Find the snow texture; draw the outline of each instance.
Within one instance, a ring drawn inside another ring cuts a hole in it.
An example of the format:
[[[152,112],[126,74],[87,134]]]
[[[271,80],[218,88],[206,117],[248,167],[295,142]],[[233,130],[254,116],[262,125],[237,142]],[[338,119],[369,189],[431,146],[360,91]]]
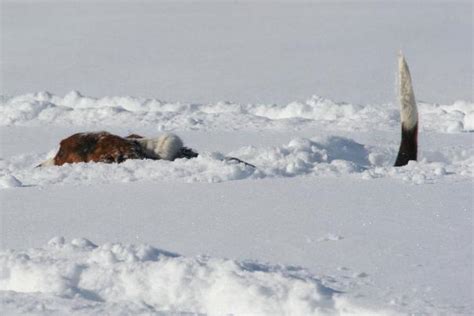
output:
[[[120,215],[126,209],[134,214],[126,222],[145,217],[147,223],[167,222],[183,201],[186,212],[181,214],[180,219],[188,217],[190,209],[196,209],[202,219],[210,212],[222,211],[222,205],[207,198],[203,206],[198,206],[187,189],[171,189],[182,183],[246,182],[245,186],[260,188],[263,180],[272,181],[262,185],[270,189],[277,179],[330,183],[330,178],[341,182],[330,189],[337,193],[343,182],[360,187],[367,200],[389,201],[385,215],[373,214],[361,226],[370,225],[377,216],[398,218],[398,200],[391,197],[398,192],[411,192],[410,186],[461,184],[463,189],[471,186],[474,168],[474,148],[465,145],[473,139],[462,123],[472,110],[472,103],[460,101],[448,106],[421,104],[420,109],[423,125],[421,159],[400,168],[392,167],[399,143],[399,115],[384,105],[353,106],[314,97],[305,103],[294,102],[288,105],[238,105],[224,102],[213,105],[183,105],[129,97],[89,98],[73,92],[63,98],[45,93],[6,98],[0,107],[4,114],[4,140],[9,153],[0,160],[1,192],[15,196],[19,190],[36,190],[30,198],[39,199],[40,221],[69,222],[68,216],[58,215],[69,211],[69,202],[78,199],[79,214],[85,209],[94,211],[82,219],[81,227],[103,213],[110,214],[98,222],[101,232],[122,235]],[[180,256],[145,245],[104,242],[100,247],[86,239],[69,236],[71,243],[60,237],[52,239],[48,245],[34,248],[16,248],[0,252],[0,272],[1,308],[7,314],[131,314],[196,314],[277,315],[392,314],[399,312],[468,312],[471,308],[464,299],[451,298],[446,306],[430,296],[430,290],[423,290],[422,299],[409,295],[402,289],[393,290],[378,277],[372,281],[373,269],[337,268],[335,259],[326,260],[340,275],[317,275],[319,258],[313,254],[311,258],[311,271],[289,265],[262,264],[256,260],[232,260],[206,256]],[[257,137],[283,131],[281,139],[289,139],[284,144],[232,146],[232,137],[224,138],[228,152],[200,151],[196,159],[158,160],[128,160],[120,164],[84,163],[34,167],[55,155],[57,148],[45,148],[45,144],[58,143],[59,139],[41,138],[45,118],[53,135],[64,134],[66,130],[79,128],[96,129],[107,125],[125,135],[137,124],[151,137],[159,136],[166,129],[182,131],[185,145],[189,146],[186,140],[196,132],[201,144],[212,143],[218,144],[224,129],[229,127]],[[358,217],[349,219],[344,210],[364,214],[368,210],[344,202],[330,211],[347,227],[342,233],[327,224],[315,235],[306,228],[298,239],[312,249],[342,243],[360,246],[349,231]],[[303,202],[290,217],[305,215],[309,205],[331,204],[340,198],[340,193],[323,203],[325,194],[310,187],[284,189],[288,201],[298,200],[297,195],[312,196],[311,201]],[[36,213],[37,207],[15,206],[17,198],[11,198],[7,206],[5,221],[14,227],[32,215],[10,215],[16,209]],[[278,227],[285,227],[288,216],[275,221],[271,201],[251,203],[243,210],[259,210]],[[371,182],[382,179],[396,182],[403,186],[391,184],[374,194]],[[300,221],[295,228],[278,230],[277,235],[290,236],[304,224]],[[241,188],[229,193],[235,199],[225,212],[233,213]],[[56,206],[47,207],[49,191],[55,192],[59,186],[61,194],[53,194]],[[174,237],[190,238],[185,231],[193,230],[194,220],[186,219],[190,226]],[[240,244],[243,234],[255,235],[254,229],[244,233],[241,227],[234,243]],[[237,157],[257,167],[225,160],[226,156]],[[208,231],[214,231],[213,219],[198,225]],[[366,130],[381,135],[376,139],[360,137]],[[296,124],[305,127],[294,130],[299,137],[289,137],[288,130]],[[372,232],[375,236],[392,228],[389,223]],[[50,224],[40,224],[41,235],[50,234]],[[125,229],[140,235],[143,223]],[[208,188],[198,195],[198,201],[217,189]],[[24,145],[15,141],[15,132],[28,140]],[[131,203],[117,205],[113,201],[119,196]],[[457,258],[470,257],[457,249],[453,254]],[[28,146],[30,137],[40,142],[38,146]],[[274,199],[272,189],[259,193]],[[92,193],[80,193],[86,186],[92,186]],[[373,282],[379,283],[375,291],[367,290]],[[444,125],[437,123],[437,115],[445,120]],[[346,196],[354,187],[341,190]],[[407,234],[409,241],[414,239],[411,230]],[[424,256],[430,256],[437,251],[431,249]],[[116,190],[126,184],[125,193]],[[380,251],[371,244],[368,251]],[[417,214],[416,223],[424,222]],[[31,129],[32,134],[25,134],[24,129]],[[420,284],[430,283],[421,277]],[[233,247],[232,257],[239,252]],[[408,204],[405,209],[410,210],[414,204]],[[163,208],[171,214],[161,214]],[[211,245],[216,242],[213,232]],[[282,253],[291,251],[285,246]],[[189,240],[200,240],[197,235]],[[323,125],[326,129],[317,135]],[[430,234],[439,234],[435,228]],[[369,300],[360,300],[368,294]],[[273,253],[270,248],[264,254]]]
[[[159,130],[210,130],[231,128],[240,129],[244,126],[248,129],[258,129],[287,128],[311,126],[319,126],[326,129],[353,130],[381,130],[400,125],[399,106],[394,104],[362,105],[339,103],[317,96],[313,96],[304,102],[296,101],[285,105],[267,104],[238,104],[227,102],[219,102],[215,104],[192,104],[167,102],[154,99],[127,97],[113,97],[95,98],[82,96],[79,92],[73,91],[62,97],[47,92],[0,98],[0,126],[36,126],[46,124],[89,126],[98,125],[102,127],[126,125],[133,126],[152,126]],[[418,102],[421,119],[421,131],[460,132],[473,130],[474,103],[460,100],[451,104],[443,105]]]
[[[185,257],[145,245],[132,245],[116,243],[108,243],[98,246],[83,237],[66,242],[63,237],[54,237],[44,247],[22,251],[0,251],[1,276],[0,287],[4,308],[17,307],[12,304],[16,301],[23,302],[20,312],[43,314],[81,314],[86,310],[125,310],[127,314],[136,313],[152,314],[162,312],[173,312],[215,315],[231,314],[240,315],[325,315],[370,312],[351,305],[338,297],[338,292],[322,285],[321,281],[302,268],[287,266],[274,266],[251,261],[238,261],[201,256],[197,257]],[[51,300],[55,297],[59,298],[57,303],[46,306],[41,302]],[[86,305],[80,309],[76,309],[79,304]],[[36,293],[33,298],[29,293]]]
[[[285,105],[242,105],[226,102],[211,104],[185,104],[130,97],[109,97],[97,99],[72,92],[63,97],[42,92],[13,97],[3,97],[0,107],[2,129],[7,150],[0,160],[0,192],[16,194],[14,190],[53,190],[57,187],[65,187],[65,196],[56,195],[58,201],[80,199],[79,208],[96,209],[97,198],[89,193],[75,195],[79,187],[92,186],[105,198],[109,186],[139,184],[141,189],[114,194],[132,202],[131,211],[148,214],[154,219],[154,213],[161,203],[144,199],[143,188],[155,188],[161,192],[167,185],[175,186],[180,183],[210,183],[248,181],[246,185],[259,187],[262,180],[316,179],[326,182],[333,178],[346,183],[350,181],[362,188],[382,179],[410,185],[444,185],[472,183],[474,168],[474,148],[465,144],[472,142],[470,120],[473,110],[472,102],[458,101],[450,105],[419,103],[421,122],[421,158],[401,168],[393,167],[399,141],[400,116],[395,105],[355,105],[314,97],[305,102],[295,102]],[[51,240],[47,247],[4,250],[0,255],[0,272],[1,308],[7,314],[117,314],[197,314],[220,315],[224,313],[270,315],[392,314],[400,311],[427,312],[465,312],[471,309],[464,300],[444,306],[424,292],[422,300],[409,296],[400,288],[394,292],[378,285],[379,294],[363,290],[378,299],[359,300],[357,292],[371,284],[371,269],[337,268],[343,276],[316,275],[307,270],[289,265],[262,264],[254,259],[238,261],[206,256],[191,257],[179,256],[141,244],[105,243],[98,247],[88,240],[70,237],[72,242],[67,243],[60,237]],[[109,128],[123,136],[136,131],[135,126],[148,137],[160,137],[167,130],[183,135],[184,146],[195,147],[190,138],[207,148],[225,144],[226,152],[196,148],[200,154],[196,159],[158,160],[128,160],[120,164],[83,163],[36,167],[40,163],[55,156],[60,137],[69,131],[87,131]],[[326,232],[303,238],[306,245],[344,243],[347,233]],[[319,193],[306,189],[289,189],[289,200],[306,191],[317,199],[303,203],[303,210],[321,200]],[[187,190],[167,193],[161,200],[192,200]],[[220,203],[206,201],[205,209],[198,207],[201,217],[213,208],[220,209]],[[235,145],[234,137],[223,132],[229,128],[247,135]],[[68,207],[64,203],[42,211],[63,213]],[[257,167],[225,160],[226,156],[237,157]],[[391,201],[392,187],[377,197]],[[9,216],[4,219],[14,227],[22,221]],[[318,257],[312,257],[311,271],[318,271]],[[260,202],[258,208],[269,214],[268,205]],[[200,225],[212,232],[212,220]],[[99,212],[115,210],[117,206],[104,206]],[[46,222],[59,220],[55,215],[46,215]],[[137,200],[144,200],[145,204],[136,209]],[[40,196],[40,205],[50,198]],[[162,215],[157,218],[167,221],[169,215]],[[175,211],[174,203],[164,209]],[[259,146],[248,139],[260,139]],[[15,142],[16,138],[24,138],[27,142]],[[271,134],[279,135],[280,145]],[[193,201],[186,208],[197,208]],[[341,209],[356,209],[346,204]],[[361,137],[364,133],[378,137]],[[81,196],[89,196],[86,204]],[[456,257],[465,255],[456,251]]]
[[[111,183],[117,182],[177,180],[187,182],[219,182],[252,178],[312,176],[334,176],[349,175],[367,179],[386,177],[399,179],[414,184],[429,183],[439,179],[451,180],[456,176],[472,178],[474,166],[474,149],[461,146],[450,146],[435,151],[425,150],[421,160],[402,168],[392,167],[398,144],[381,144],[374,146],[361,144],[350,138],[334,136],[323,137],[316,136],[312,138],[296,138],[283,145],[270,147],[245,146],[227,153],[203,151],[197,159],[180,159],[171,163],[164,161],[130,160],[118,165],[84,163],[54,167],[32,168],[55,155],[56,148],[45,154],[23,154],[0,161],[2,176],[18,178],[23,184],[39,186],[52,184]],[[149,125],[168,130],[213,130],[231,125],[236,129],[243,129],[251,126],[255,129],[266,127],[272,129],[290,128],[295,125],[308,127],[315,126],[343,130],[389,129],[400,125],[395,109],[388,105],[370,106],[356,106],[348,104],[338,104],[331,101],[315,97],[304,103],[295,102],[285,106],[243,105],[220,103],[214,105],[174,104],[151,100],[128,97],[117,97],[97,99],[82,96],[76,92],[71,92],[63,98],[44,92],[6,99],[0,106],[2,123],[7,126],[36,126],[42,124],[100,126],[128,124],[140,126]],[[421,104],[422,129],[427,132],[444,132],[455,133],[466,132],[464,121],[473,115],[474,107],[470,102],[459,101],[447,106]],[[242,164],[223,161],[225,155],[237,157],[256,166],[256,169]]]

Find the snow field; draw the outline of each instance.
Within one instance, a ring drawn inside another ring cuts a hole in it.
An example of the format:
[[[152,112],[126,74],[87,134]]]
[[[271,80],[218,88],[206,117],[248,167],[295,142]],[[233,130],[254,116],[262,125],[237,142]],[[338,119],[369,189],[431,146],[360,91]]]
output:
[[[418,294],[408,293],[405,285],[392,287],[404,272],[383,261],[372,264],[359,256],[380,260],[380,244],[371,240],[372,234],[393,250],[420,238],[412,226],[424,227],[427,217],[448,216],[438,205],[455,205],[456,218],[465,216],[459,202],[441,200],[426,208],[425,186],[435,184],[434,192],[447,185],[460,184],[462,189],[470,186],[474,169],[474,149],[469,146],[473,112],[472,102],[458,101],[450,105],[419,103],[420,121],[420,159],[400,168],[393,167],[399,144],[400,117],[397,105],[357,105],[335,102],[315,96],[304,102],[293,102],[287,105],[239,104],[224,102],[213,104],[186,104],[131,97],[108,97],[97,99],[72,92],[63,97],[43,92],[13,97],[3,97],[0,106],[0,123],[6,135],[2,142],[5,146],[0,162],[0,187],[3,196],[15,196],[24,190],[41,201],[33,205],[12,199],[4,218],[9,235],[7,243],[16,243],[17,224],[43,239],[51,236],[50,231],[61,231],[72,241],[66,242],[63,237],[54,238],[45,246],[0,251],[1,308],[7,314],[70,315],[130,314],[177,315],[196,314],[277,315],[392,314],[398,311],[426,312],[471,310],[464,296],[442,300],[444,287],[433,295],[427,289],[433,286],[420,271],[409,272],[417,281],[413,288]],[[169,130],[183,136],[186,145],[200,152],[199,158],[170,161],[130,160],[120,164],[84,163],[35,168],[38,164],[55,155],[59,141],[71,131],[90,131],[106,129],[122,135],[132,131],[155,137]],[[217,256],[179,256],[142,244],[110,243],[109,240],[128,241],[142,237],[157,244],[179,245],[178,240],[199,241],[187,253],[217,251]],[[418,248],[409,250],[404,246],[398,252],[391,250],[385,255],[401,266],[431,266],[423,261],[439,249],[422,250],[428,254],[418,256]],[[341,185],[350,181],[357,187],[346,185],[342,192],[360,192],[348,199],[354,202],[364,195],[376,202],[370,207],[343,202],[338,204]],[[201,203],[202,197],[215,193],[216,188],[200,185],[227,182],[225,192],[234,199],[225,210],[218,195]],[[266,201],[240,205],[238,190],[246,191],[235,180],[244,180],[242,185],[252,187]],[[295,266],[263,264],[256,261],[263,255],[275,262],[296,262],[317,272],[324,265],[321,276]],[[420,188],[416,200],[403,206],[407,213],[399,216],[399,202],[412,194],[412,184]],[[403,240],[397,234],[399,221],[404,218],[410,223],[415,215]],[[222,233],[216,232],[215,220],[221,216],[232,218]],[[83,238],[73,239],[73,235],[103,237],[104,229],[107,236],[99,246]],[[77,201],[74,212],[79,214],[75,220],[61,201]],[[454,233],[444,246],[446,235],[436,243],[450,249],[459,236]],[[254,220],[263,215],[265,225],[254,227],[240,217]],[[433,231],[425,229],[433,239],[441,228],[451,235],[451,227],[443,224]],[[252,163],[256,168],[223,159],[228,155]],[[183,183],[195,183],[203,193],[189,196],[194,187],[182,187]],[[273,190],[280,190],[285,198],[274,205]],[[239,246],[226,254],[215,239],[221,238],[225,249],[234,244]],[[286,181],[293,180],[291,186],[278,189],[278,178]],[[125,201],[112,201],[123,185]],[[227,231],[234,225],[238,226],[237,241]],[[464,258],[461,251],[455,248],[446,255]],[[313,189],[314,185],[324,187],[332,183],[325,194]],[[222,259],[228,254],[233,258],[257,258],[251,261]],[[82,223],[79,230],[71,230],[71,221]],[[269,232],[267,222],[273,222],[278,230]],[[288,209],[296,220],[294,227],[287,214]],[[359,261],[358,267],[347,268],[352,260]],[[379,215],[388,221],[367,229],[380,220]],[[287,204],[279,219],[274,213]],[[247,245],[246,256],[241,255],[241,244]],[[293,256],[275,255],[275,249]],[[255,146],[253,135],[262,137]],[[313,217],[308,228],[302,223]],[[385,183],[377,194],[371,191]],[[202,247],[207,235],[209,248]],[[251,241],[240,240],[247,233]],[[37,226],[36,220],[48,223]],[[269,235],[260,241],[259,234]],[[385,265],[377,275],[379,264]],[[381,200],[393,201],[386,206]],[[172,222],[176,212],[179,220]]]
[[[460,101],[448,106],[421,104],[422,144],[419,161],[400,168],[392,167],[398,148],[397,137],[380,136],[383,141],[364,145],[349,136],[333,136],[342,130],[356,131],[389,129],[398,135],[399,121],[397,109],[389,109],[384,105],[364,107],[337,103],[315,97],[304,103],[295,102],[285,106],[269,105],[238,105],[224,102],[213,105],[182,105],[129,97],[93,99],[72,92],[62,99],[46,92],[5,99],[0,108],[5,113],[3,126],[16,129],[40,128],[45,122],[56,127],[66,125],[88,126],[93,130],[102,125],[114,127],[123,123],[130,128],[136,125],[159,135],[163,130],[196,131],[219,134],[224,127],[242,131],[247,129],[290,130],[300,126],[324,133],[293,138],[281,145],[242,146],[223,152],[202,151],[197,159],[168,161],[128,160],[121,164],[84,163],[38,168],[34,167],[57,152],[57,148],[36,152],[28,147],[15,154],[0,159],[0,188],[12,190],[33,187],[101,185],[135,182],[148,187],[151,182],[160,186],[167,182],[208,183],[248,180],[308,177],[321,179],[334,178],[373,181],[384,178],[403,183],[422,185],[472,181],[474,166],[474,148],[465,145],[472,115],[472,103]],[[358,306],[357,294],[346,295],[333,288],[351,292],[372,287],[367,272],[354,272],[343,266],[341,272],[352,275],[339,277],[328,275],[318,277],[301,268],[263,264],[256,261],[238,261],[205,256],[185,257],[162,251],[146,245],[107,243],[97,246],[85,239],[72,239],[69,243],[59,236],[40,248],[5,250],[0,253],[0,286],[3,311],[9,314],[25,313],[43,315],[81,314],[94,315],[116,313],[166,315],[196,313],[219,315],[224,313],[270,315],[392,314],[399,310],[425,311],[465,311],[471,308],[464,303],[426,307],[437,302],[426,291],[421,299],[382,287],[384,304]],[[304,237],[306,244],[316,249],[313,241],[320,243],[348,242],[350,234],[329,232],[323,236]],[[239,163],[222,161],[225,156],[234,156],[256,165],[256,169]],[[451,136],[463,135],[460,140],[453,142]],[[317,264],[311,263],[312,271],[317,270]],[[324,225],[323,231],[334,226]],[[138,210],[146,213],[147,206]],[[438,137],[446,135],[440,143]],[[372,295],[380,295],[366,289]],[[394,310],[385,311],[387,306]]]
[[[242,314],[293,315],[330,314],[382,315],[386,309],[406,315],[473,315],[472,271],[473,267],[472,220],[474,108],[472,100],[472,3],[468,1],[357,2],[299,1],[284,2],[236,1],[218,3],[214,1],[138,1],[13,1],[5,0],[1,6],[2,81],[0,85],[0,315],[151,315]],[[33,168],[56,153],[58,141],[76,132],[102,130],[125,136],[132,133],[153,137],[165,132],[174,132],[202,155],[198,159],[173,161],[128,161],[120,165],[79,164],[47,168]],[[419,160],[401,168],[392,168],[399,145],[400,129],[399,105],[393,103],[396,53],[400,48],[406,53],[414,83],[420,117]],[[257,166],[257,170],[222,160],[224,156],[236,156]],[[167,252],[147,245],[155,245],[184,255]]]
[[[26,300],[22,310],[27,313],[42,313],[61,312],[69,314],[82,314],[84,310],[73,308],[74,301],[86,300],[97,309],[101,305],[108,306],[117,304],[129,311],[152,313],[160,312],[200,313],[211,315],[235,314],[240,315],[326,315],[369,312],[353,306],[338,296],[338,292],[326,287],[316,278],[302,268],[287,266],[274,266],[251,261],[238,261],[201,256],[197,257],[183,257],[145,245],[114,244],[108,243],[98,246],[83,237],[66,242],[63,237],[54,237],[45,247],[26,250],[5,250],[0,252],[0,288],[6,307],[10,298]],[[65,299],[67,303],[63,305],[61,310],[42,310],[37,298],[29,299],[28,293],[39,295],[52,295]]]

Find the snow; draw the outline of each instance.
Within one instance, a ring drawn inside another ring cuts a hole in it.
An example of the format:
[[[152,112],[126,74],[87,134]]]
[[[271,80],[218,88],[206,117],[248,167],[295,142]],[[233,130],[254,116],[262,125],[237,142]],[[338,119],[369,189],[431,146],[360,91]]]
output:
[[[98,246],[86,239],[74,239],[67,243],[63,237],[57,237],[50,240],[47,246],[26,251],[0,252],[0,261],[2,265],[2,279],[0,283],[0,289],[5,291],[4,300],[8,302],[10,298],[16,299],[17,293],[35,293],[71,299],[61,312],[69,314],[82,314],[74,308],[75,301],[86,301],[90,304],[112,306],[116,304],[130,311],[154,313],[158,311],[186,311],[211,315],[220,315],[230,313],[239,315],[256,314],[270,315],[285,314],[312,315],[363,312],[338,298],[338,292],[326,287],[302,268],[281,266],[272,266],[250,261],[239,261],[202,256],[198,257],[183,257],[145,245],[126,245],[118,243],[108,243]],[[26,296],[19,296],[27,303],[21,308],[25,312],[49,312],[47,308],[37,310],[43,298],[30,298]]]
[[[251,1],[127,1],[96,0],[91,1],[25,0],[2,0],[2,72],[4,79],[1,90],[8,95],[21,95],[30,92],[48,90],[62,95],[75,88],[87,95],[107,96],[131,95],[201,103],[229,100],[240,103],[271,103],[284,104],[316,94],[335,100],[364,104],[392,102],[394,95],[393,83],[396,76],[396,53],[401,49],[405,52],[412,71],[419,74],[415,79],[415,94],[423,100],[450,104],[457,99],[472,100],[472,5],[471,1],[403,1]]]
[[[84,96],[75,90],[62,97],[46,92],[9,97],[4,96],[0,104],[0,126],[33,126],[49,124],[86,126],[91,125],[98,125],[102,127],[123,125],[134,126],[151,126],[159,130],[201,130],[226,129],[230,126],[237,130],[243,126],[247,129],[275,129],[316,126],[326,129],[349,130],[383,130],[399,126],[399,106],[391,103],[381,104],[358,105],[343,102],[339,103],[315,95],[305,101],[295,101],[288,104],[240,104],[228,102],[218,102],[214,104],[183,103],[162,101],[155,99],[128,97],[112,97],[96,98]],[[474,104],[470,101],[458,100],[451,104],[431,104],[423,102],[418,103],[421,118],[421,129],[426,131],[455,132],[468,131],[472,129],[472,117],[474,113]]]
[[[9,175],[5,175],[7,176],[2,176],[0,179],[0,188],[7,188],[18,187],[22,185],[22,184],[16,177]]]
[[[400,128],[388,117],[377,122],[386,128],[370,132],[365,121],[352,120],[352,127],[331,126],[326,130],[321,130],[327,123],[325,119],[290,118],[266,119],[268,128],[250,127],[219,115],[197,130],[184,117],[173,131],[182,135],[185,143],[202,153],[197,159],[169,161],[130,160],[120,164],[85,163],[34,168],[41,162],[55,154],[59,139],[78,131],[103,128],[92,118],[85,128],[81,123],[65,125],[59,115],[46,129],[38,118],[2,127],[2,156],[0,173],[3,182],[14,183],[0,189],[2,204],[2,309],[8,314],[83,314],[192,313],[219,314],[226,312],[268,314],[355,314],[432,313],[468,313],[472,310],[471,291],[460,292],[452,291],[453,286],[471,289],[469,276],[472,270],[472,185],[474,158],[471,133],[463,130],[448,132],[440,123],[420,132],[420,160],[399,168],[392,167],[398,148]],[[126,135],[134,131],[149,137],[164,133],[154,124],[145,124],[136,130],[130,125],[109,127],[115,134]],[[183,255],[176,257],[168,255],[146,257],[141,249],[155,249],[147,244],[172,250]],[[226,156],[234,156],[254,164],[256,168],[222,160]],[[248,261],[266,270],[245,270]],[[221,129],[220,121],[233,127],[232,133]],[[157,110],[151,120],[159,124],[161,112]],[[94,262],[105,252],[107,261]],[[292,129],[295,120],[307,123]],[[45,245],[52,235],[66,236],[54,239]],[[421,108],[421,119],[430,114]],[[71,123],[81,116],[70,115]],[[462,114],[452,118],[462,120]],[[96,111],[91,107],[82,111]]]
[[[454,285],[467,289],[471,286],[472,254],[470,245],[472,230],[472,211],[470,205],[472,182],[461,181],[447,185],[442,183],[411,185],[389,179],[379,179],[370,181],[319,177],[292,177],[294,178],[233,181],[218,184],[166,182],[154,183],[145,182],[56,186],[47,190],[30,187],[1,191],[4,210],[2,218],[4,230],[3,247],[7,253],[24,253],[31,257],[37,248],[44,248],[44,259],[38,259],[39,264],[47,265],[57,254],[45,244],[52,234],[63,236],[70,241],[82,235],[100,246],[108,243],[135,244],[137,248],[144,243],[171,250],[190,257],[206,254],[216,259],[225,258],[240,261],[249,260],[307,269],[309,274],[304,280],[316,278],[326,287],[339,292],[339,296],[352,306],[378,312],[382,310],[436,313],[469,313],[471,296],[469,290],[459,292],[451,290]],[[28,301],[44,304],[46,308],[62,311],[72,304],[84,308],[93,304],[88,313],[93,314],[112,310],[107,300],[101,304],[89,299],[57,297],[52,294],[46,297],[29,292],[25,293],[5,293],[12,296],[11,309],[18,310]],[[122,303],[127,305],[132,314],[140,310],[137,300],[129,301],[125,299]],[[65,252],[64,261],[81,264],[78,258]],[[364,272],[367,277],[357,277]]]
[[[224,315],[319,315],[472,314],[474,131],[472,84],[472,4],[468,2],[427,3],[423,2],[344,3],[316,2],[280,3],[256,2],[184,2],[32,1],[2,1],[0,112],[0,305],[1,315]],[[36,168],[38,164],[54,156],[60,140],[75,133],[103,130],[122,136],[134,133],[153,138],[170,132],[179,135],[185,144],[201,153],[197,159],[169,161],[130,160],[120,164],[84,163]],[[412,76],[419,114],[419,159],[399,168],[393,167],[400,140],[400,106],[395,100],[396,54],[400,48],[405,52]],[[230,155],[253,164],[256,168],[224,159]]]
[[[3,176],[15,176],[26,185],[132,182],[144,180],[160,181],[164,179],[188,182],[215,182],[272,177],[291,177],[305,175],[357,176],[366,179],[388,177],[418,184],[441,179],[451,180],[454,175],[471,177],[474,166],[473,149],[462,146],[445,146],[423,152],[420,161],[401,168],[392,167],[398,148],[398,138],[392,142],[373,145],[360,143],[352,138],[332,135],[320,137],[320,130],[376,131],[399,128],[400,118],[395,105],[378,105],[358,106],[345,103],[340,104],[314,96],[304,103],[294,102],[283,106],[221,103],[207,105],[171,103],[156,100],[127,97],[110,97],[98,99],[83,96],[77,92],[72,92],[63,97],[56,96],[46,92],[7,98],[0,104],[1,126],[36,126],[45,124],[77,126],[85,125],[102,127],[122,125],[147,127],[150,134],[144,136],[155,137],[163,134],[162,130],[215,131],[230,126],[237,130],[264,130],[299,129],[313,129],[318,130],[312,138],[311,134],[291,139],[285,144],[274,146],[244,146],[228,152],[211,152],[199,150],[202,156],[192,160],[181,159],[172,163],[164,161],[130,161],[117,165],[91,164],[77,164],[56,168],[33,168],[54,155],[56,150],[52,149],[47,153],[17,155],[1,161],[3,168],[1,172]],[[472,115],[474,108],[472,102],[458,101],[451,105],[420,104],[421,132],[443,132],[456,133],[469,131],[463,128],[466,116]],[[222,162],[225,155],[237,157],[254,165],[256,169],[240,164]]]

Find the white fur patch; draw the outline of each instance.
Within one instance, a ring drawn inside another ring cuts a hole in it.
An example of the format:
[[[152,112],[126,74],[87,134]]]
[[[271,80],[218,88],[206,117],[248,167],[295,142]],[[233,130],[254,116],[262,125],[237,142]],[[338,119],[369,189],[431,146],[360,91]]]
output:
[[[401,120],[403,127],[409,130],[413,128],[418,122],[418,115],[416,102],[414,93],[412,85],[410,72],[404,56],[400,52],[399,59],[399,94],[400,110]]]
[[[41,163],[39,166],[40,167],[54,166],[55,165],[54,161],[54,157],[52,158],[51,158]]]
[[[177,135],[173,134],[164,134],[157,138],[143,139],[137,139],[138,142],[151,154],[161,159],[168,160],[173,160],[176,156],[183,145],[182,141]]]

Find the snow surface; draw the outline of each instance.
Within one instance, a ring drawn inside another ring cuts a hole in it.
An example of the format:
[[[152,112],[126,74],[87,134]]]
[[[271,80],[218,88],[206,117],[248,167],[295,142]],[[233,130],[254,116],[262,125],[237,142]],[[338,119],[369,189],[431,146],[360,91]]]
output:
[[[448,104],[458,99],[472,99],[472,37],[472,0],[435,1],[425,0],[401,1],[332,1],[322,0],[270,1],[250,0],[199,1],[21,0],[1,0],[2,75],[5,79],[0,85],[3,94],[16,95],[46,90],[61,94],[77,89],[87,95],[101,96],[132,95],[202,103],[229,100],[240,103],[273,103],[284,104],[310,96],[315,93],[336,101],[348,101],[359,104],[391,102],[394,95],[393,82],[396,75],[396,53],[401,49],[406,53],[411,70],[419,74],[415,80],[415,94],[423,100]]]
[[[2,307],[6,313],[60,314],[171,313],[298,315],[324,314],[465,313],[472,311],[472,283],[468,277],[472,271],[472,182],[474,167],[473,134],[462,126],[473,109],[471,101],[458,101],[451,105],[421,104],[420,160],[399,168],[392,167],[399,145],[399,117],[394,104],[357,106],[314,97],[306,102],[294,102],[289,105],[183,104],[125,97],[95,99],[72,92],[62,97],[44,92],[4,99],[0,106],[3,115],[0,194],[2,201],[2,243],[1,266]],[[122,136],[133,132],[154,137],[168,129],[183,136],[185,143],[202,153],[197,159],[169,161],[130,160],[120,164],[84,163],[36,168],[38,164],[55,154],[60,138],[82,130],[97,130],[104,127]],[[256,168],[222,160],[226,156],[234,156],[254,164]],[[158,245],[186,255],[178,256],[157,250],[145,244]],[[465,292],[452,291],[453,286],[466,288]],[[54,234],[67,237],[58,237],[44,245]],[[436,117],[443,117],[443,124],[436,124]],[[89,237],[96,245],[77,236]],[[99,120],[97,113],[109,113]]]
[[[223,315],[426,314],[473,314],[473,244],[474,108],[472,98],[472,4],[468,2],[431,3],[426,2],[342,3],[211,3],[132,2],[30,1],[2,1],[0,112],[0,313],[7,315],[133,315]],[[134,132],[151,138],[172,131],[201,154],[197,159],[170,161],[135,160],[116,165],[95,163],[34,168],[55,154],[60,140],[76,132],[101,130],[124,136]],[[400,106],[393,101],[397,54],[399,48],[405,51],[413,79],[420,119],[419,160],[400,168],[393,167],[400,140]],[[256,169],[222,159],[232,155],[255,165]]]
[[[326,287],[304,269],[296,267],[272,266],[250,261],[241,262],[225,259],[219,259],[203,256],[192,258],[180,256],[145,245],[125,245],[118,243],[108,243],[98,246],[86,239],[74,239],[67,243],[62,236],[50,240],[45,247],[23,251],[1,252],[0,257],[2,268],[1,290],[6,291],[3,298],[6,309],[13,305],[13,311],[17,308],[13,303],[18,297],[18,293],[38,293],[37,297],[19,296],[23,304],[20,310],[27,313],[50,313],[55,306],[42,303],[62,297],[62,313],[80,314],[85,311],[101,309],[110,312],[156,313],[162,311],[178,311],[216,315],[230,314],[243,315],[255,314],[266,315],[294,314],[299,315],[331,314],[335,311],[345,313],[363,313],[368,311],[353,306],[338,296],[338,292]]]
[[[456,181],[454,175],[471,179],[474,168],[474,148],[462,146],[447,146],[424,151],[419,163],[413,162],[402,168],[392,167],[398,148],[398,142],[374,145],[362,144],[349,137],[315,135],[311,138],[301,137],[290,139],[288,143],[269,147],[247,146],[235,149],[228,153],[202,151],[198,159],[182,159],[172,162],[162,161],[130,160],[118,165],[98,164],[74,164],[61,167],[33,168],[53,156],[57,149],[52,150],[46,154],[21,154],[0,161],[2,168],[0,175],[4,177],[15,177],[25,185],[128,182],[146,180],[160,181],[164,179],[188,182],[220,182],[233,180],[300,176],[304,175],[351,176],[367,179],[389,177],[417,184],[439,180]],[[76,91],[60,97],[43,92],[5,99],[0,105],[1,126],[37,126],[45,123],[63,125],[99,125],[103,127],[119,125],[153,126],[158,134],[163,130],[213,130],[233,126],[235,130],[283,129],[316,127],[327,130],[342,130],[373,131],[399,128],[399,115],[394,105],[360,106],[345,103],[340,104],[314,96],[306,102],[294,102],[284,106],[270,105],[244,105],[224,103],[203,105],[171,103],[155,100],[120,97],[96,99],[82,96]],[[474,115],[474,104],[466,101],[458,101],[451,105],[420,104],[421,132],[447,132],[452,133],[469,131],[469,117]],[[224,154],[237,157],[258,167],[254,168],[243,164],[223,162]],[[153,138],[157,135],[145,135]],[[441,118],[443,124],[438,123]]]
[[[178,130],[240,129],[244,126],[248,129],[259,129],[304,127],[317,125],[323,129],[354,130],[385,130],[391,127],[398,127],[400,119],[398,106],[393,104],[367,105],[360,105],[345,103],[337,103],[315,95],[303,102],[297,101],[282,105],[270,104],[239,104],[227,102],[220,102],[213,104],[198,104],[176,103],[150,99],[127,97],[113,97],[95,98],[82,96],[79,92],[73,91],[62,97],[43,92],[12,97],[2,97],[0,111],[0,126],[35,126],[52,123],[56,124],[85,126],[89,125],[112,126],[122,125],[137,126],[152,126],[160,130]],[[474,104],[470,101],[457,100],[452,104],[443,105],[420,102],[418,106],[422,116],[420,129],[424,131],[452,132],[473,131]]]

